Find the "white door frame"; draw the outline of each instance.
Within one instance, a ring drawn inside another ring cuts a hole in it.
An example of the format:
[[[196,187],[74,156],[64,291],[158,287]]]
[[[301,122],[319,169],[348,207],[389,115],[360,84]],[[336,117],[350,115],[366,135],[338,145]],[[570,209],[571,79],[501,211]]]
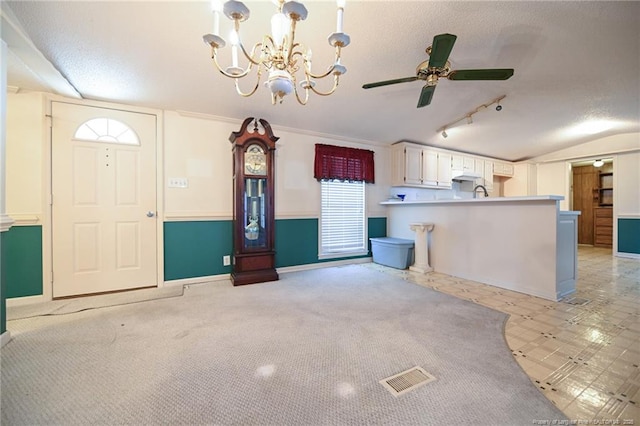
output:
[[[43,250],[43,290],[42,301],[53,301],[53,276],[52,205],[51,201],[52,193],[52,137],[51,124],[52,102],[61,102],[78,105],[120,110],[130,112],[144,113],[156,116],[156,133],[157,137],[156,146],[156,173],[157,215],[156,226],[157,244],[156,251],[157,267],[156,276],[158,289],[164,286],[164,240],[163,236],[164,222],[164,141],[163,124],[164,118],[162,110],[103,102],[72,99],[52,94],[48,94],[45,99],[46,105],[45,129],[46,135],[43,135],[44,146],[43,153],[43,198],[42,202],[44,214],[42,226],[43,232],[42,246]],[[31,298],[30,303],[36,302]]]

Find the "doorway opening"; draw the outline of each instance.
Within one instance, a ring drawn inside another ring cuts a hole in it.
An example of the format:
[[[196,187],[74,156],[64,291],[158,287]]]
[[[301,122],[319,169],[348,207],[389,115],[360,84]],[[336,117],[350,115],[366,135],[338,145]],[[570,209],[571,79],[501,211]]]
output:
[[[572,194],[571,199],[572,210],[582,211],[578,219],[578,244],[588,245],[611,248],[613,240],[613,172],[613,158],[599,158],[571,163],[572,176],[571,189]]]

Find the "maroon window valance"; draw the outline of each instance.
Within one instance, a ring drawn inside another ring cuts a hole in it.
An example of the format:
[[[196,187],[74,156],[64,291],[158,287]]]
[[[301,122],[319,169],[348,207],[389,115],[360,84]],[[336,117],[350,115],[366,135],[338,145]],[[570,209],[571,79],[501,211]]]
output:
[[[366,183],[374,183],[374,152],[368,150],[336,146],[321,144],[316,144],[315,153],[314,176],[317,180],[334,179],[346,181],[363,181]]]

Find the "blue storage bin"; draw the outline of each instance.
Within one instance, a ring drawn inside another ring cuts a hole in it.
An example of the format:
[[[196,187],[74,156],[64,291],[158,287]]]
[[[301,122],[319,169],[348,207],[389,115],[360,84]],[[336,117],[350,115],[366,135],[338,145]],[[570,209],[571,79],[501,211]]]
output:
[[[410,240],[390,237],[384,237],[380,238],[370,238],[373,257],[373,262],[383,265],[399,269],[406,269],[413,264],[414,248],[414,241]]]

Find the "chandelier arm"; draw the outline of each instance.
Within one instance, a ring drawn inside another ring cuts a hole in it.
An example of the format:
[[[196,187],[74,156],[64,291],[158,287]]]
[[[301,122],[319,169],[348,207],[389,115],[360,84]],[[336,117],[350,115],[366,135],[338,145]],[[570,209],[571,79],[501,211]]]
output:
[[[289,35],[289,39],[287,40],[288,44],[287,49],[287,59],[286,63],[289,64],[291,63],[294,52],[294,50],[297,45],[298,44],[294,42],[295,38],[295,30],[296,28],[297,20],[293,19],[291,19],[290,31]]]
[[[301,99],[299,93],[295,84],[294,85],[294,90],[295,96],[298,102],[302,105],[306,105],[308,101],[309,97],[309,89],[304,89],[305,91],[305,96],[304,101]]]
[[[335,74],[334,79],[334,84],[332,89],[328,92],[321,92],[314,88],[315,87],[310,87],[310,91],[311,90],[316,94],[322,96],[328,96],[334,93],[337,88],[339,84],[339,76]]]
[[[335,69],[335,64],[337,64],[341,57],[341,46],[337,45],[339,46],[336,46],[336,53],[334,63],[324,74],[320,74],[316,75],[311,73],[309,69],[309,71],[308,76],[315,79],[321,79],[326,77],[331,74],[332,74]]]
[[[234,79],[236,90],[238,94],[244,97],[249,97],[254,94],[257,90],[259,86],[261,78],[261,72],[259,67],[258,70],[256,83],[253,89],[249,92],[242,92],[242,91],[239,86],[239,79],[237,78]]]
[[[248,68],[241,73],[236,75],[235,74],[231,74],[223,70],[219,64],[217,60],[217,56],[214,51],[214,53],[212,56],[213,61],[218,71],[227,77],[236,79],[245,77],[246,76],[250,73],[253,65],[254,64],[250,63]]]
[[[259,65],[260,61],[254,59],[257,49],[262,47],[264,43],[260,42],[256,43],[253,47],[249,56],[249,54],[245,48],[242,42],[241,43],[240,41],[239,46],[242,52],[245,57],[251,64],[255,65]]]
[[[306,71],[305,74],[309,76],[308,77],[316,79],[320,79],[324,78],[328,76],[334,71],[335,67],[333,64],[328,70],[328,71],[323,74],[319,74],[317,75],[310,72],[310,69],[308,73]]]

